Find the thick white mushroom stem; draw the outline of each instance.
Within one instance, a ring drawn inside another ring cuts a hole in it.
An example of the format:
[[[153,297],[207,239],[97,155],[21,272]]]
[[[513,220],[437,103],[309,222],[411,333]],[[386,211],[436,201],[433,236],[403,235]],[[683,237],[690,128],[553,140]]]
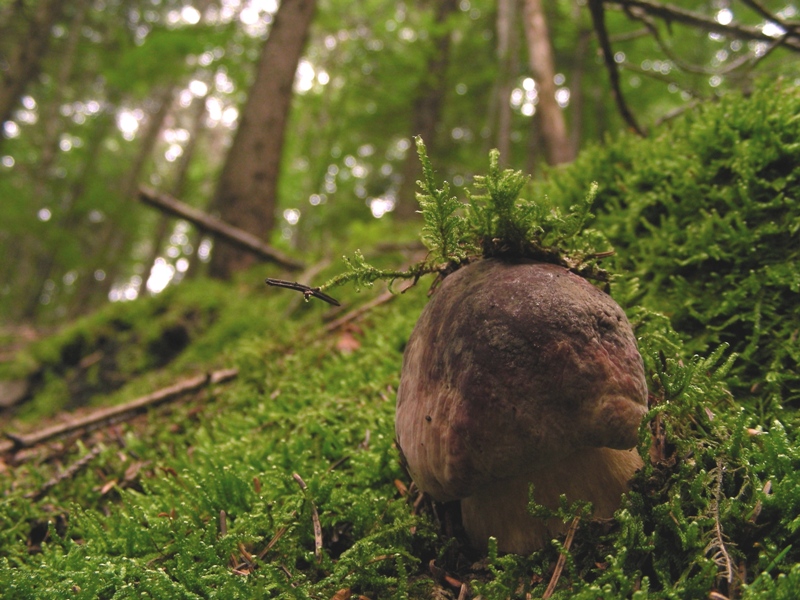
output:
[[[622,494],[628,491],[628,484],[635,471],[643,465],[637,450],[617,450],[606,448],[584,448],[558,461],[516,478],[491,483],[479,492],[461,500],[461,507],[463,524],[472,544],[478,549],[485,551],[490,536],[496,537],[499,551],[524,555],[545,547],[550,540],[566,531],[567,525],[556,519],[545,520],[535,518],[527,512],[530,486],[534,485],[534,498],[536,502],[552,509],[558,507],[560,495],[564,494],[569,502],[584,500],[593,503],[593,518],[611,518],[619,506]]]

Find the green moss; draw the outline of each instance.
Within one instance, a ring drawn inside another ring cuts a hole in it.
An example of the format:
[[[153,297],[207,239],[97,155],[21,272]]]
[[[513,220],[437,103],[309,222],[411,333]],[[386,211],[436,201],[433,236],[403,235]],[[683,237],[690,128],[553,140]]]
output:
[[[797,345],[800,304],[800,174],[800,91],[787,82],[779,82],[755,91],[749,99],[731,96],[697,110],[651,139],[641,140],[626,136],[582,154],[575,164],[552,176],[541,190],[567,205],[581,197],[590,181],[599,181],[594,227],[602,230],[617,250],[616,270],[639,276],[642,295],[638,302],[669,315],[674,326],[695,352],[724,342],[743,357],[734,368],[730,381],[738,398],[752,395],[761,408],[763,425],[768,425],[771,408],[800,401],[800,353]]]
[[[21,364],[35,362],[43,380],[36,401],[52,410],[70,391],[81,363],[101,348],[115,356],[112,371],[126,380],[107,400],[118,402],[200,370],[237,365],[240,377],[220,389],[210,389],[112,429],[103,428],[47,459],[0,469],[0,598],[331,598],[341,588],[372,598],[457,597],[458,590],[435,576],[430,561],[486,598],[541,597],[565,542],[560,538],[532,556],[477,556],[469,550],[447,506],[431,506],[400,494],[394,480],[409,484],[394,446],[394,400],[405,342],[427,298],[422,285],[375,309],[344,332],[323,330],[327,306],[263,287],[261,268],[228,285],[202,281],[184,284],[158,297],[108,309],[33,347]],[[613,521],[581,520],[553,598],[590,600],[597,598],[674,599],[708,597],[712,590],[731,598],[794,598],[800,579],[800,446],[797,410],[797,155],[799,100],[796,90],[781,83],[746,100],[731,98],[697,112],[651,140],[624,139],[583,155],[575,166],[553,173],[545,189],[566,206],[584,198],[589,181],[599,181],[598,216],[592,221],[617,247],[611,293],[629,313],[644,356],[652,409],[640,432],[640,451],[646,463]],[[89,467],[53,486],[40,500],[25,497],[88,452],[88,445],[101,450]],[[171,356],[163,334],[184,327],[190,342]],[[108,377],[102,359],[84,369],[86,386],[97,386]],[[317,557],[313,512],[318,513],[323,545]],[[347,307],[364,298],[344,288],[339,297]],[[383,268],[398,264],[398,257],[369,258]],[[360,225],[362,241],[386,235],[381,224],[377,235]],[[566,507],[561,518],[571,520],[575,509]],[[335,265],[319,275],[322,281],[337,269]]]

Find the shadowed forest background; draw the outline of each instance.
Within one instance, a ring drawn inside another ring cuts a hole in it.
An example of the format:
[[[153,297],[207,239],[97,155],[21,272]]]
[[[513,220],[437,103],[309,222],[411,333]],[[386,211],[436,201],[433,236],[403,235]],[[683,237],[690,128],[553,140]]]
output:
[[[2,198],[0,312],[5,323],[52,326],[112,301],[126,301],[204,273],[226,279],[253,261],[191,226],[136,202],[138,189],[143,184],[245,229],[297,259],[323,254],[355,224],[380,219],[397,223],[415,219],[415,183],[419,173],[411,136],[422,135],[442,176],[463,187],[482,166],[489,148],[500,149],[502,163],[539,176],[545,164],[569,163],[580,149],[624,129],[645,133],[690,107],[737,89],[747,93],[758,78],[795,77],[797,43],[793,21],[796,10],[792,3],[714,2],[668,6],[647,2],[526,1],[358,2],[214,2],[30,2],[10,0],[0,4],[1,86],[0,194]],[[597,27],[604,33],[610,65],[597,38]]]
[[[800,157],[800,8],[792,0],[421,0],[395,3],[382,0],[0,0],[0,475],[0,598],[436,598],[440,599],[795,598],[800,581]],[[629,316],[644,361],[650,402],[637,447],[645,463],[614,519],[592,522],[583,506],[563,504],[554,514],[570,531],[529,556],[476,553],[465,540],[457,507],[433,502],[413,486],[394,443],[394,407],[404,349],[433,281],[371,286],[375,274],[434,264],[439,256],[423,206],[434,195],[417,156],[416,136],[424,140],[436,178],[454,196],[456,221],[481,199],[480,183],[504,173],[521,184],[520,214],[538,215],[542,241],[571,226],[562,216],[597,192],[581,233],[612,276],[603,286]],[[325,288],[342,306],[264,285],[265,276],[316,287],[349,270],[351,285]],[[486,158],[499,149],[499,171]]]

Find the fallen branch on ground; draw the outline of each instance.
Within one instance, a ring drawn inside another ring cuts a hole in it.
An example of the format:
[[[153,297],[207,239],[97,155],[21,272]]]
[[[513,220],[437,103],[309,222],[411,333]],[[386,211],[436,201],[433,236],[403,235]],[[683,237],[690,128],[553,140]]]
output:
[[[346,324],[359,318],[364,314],[373,308],[389,301],[398,295],[388,290],[378,296],[355,309],[327,324],[324,329],[326,333],[332,332]]]
[[[209,215],[170,196],[147,187],[141,186],[138,195],[140,200],[162,211],[190,222],[199,228],[234,244],[240,248],[250,252],[265,260],[275,263],[289,270],[301,270],[306,267],[302,263],[291,258],[274,248],[266,244],[254,235]]]
[[[111,420],[123,417],[130,417],[146,409],[169,401],[188,393],[196,391],[206,386],[225,382],[234,378],[238,375],[238,369],[227,369],[202,375],[189,379],[120,405],[98,410],[84,417],[73,420],[69,422],[55,425],[30,434],[19,434],[6,432],[5,436],[13,442],[13,449],[28,448],[60,436],[77,431],[88,429]]]
[[[55,476],[43,484],[36,492],[32,492],[25,494],[25,498],[30,499],[35,501],[40,499],[54,486],[63,481],[73,477],[84,468],[95,458],[101,453],[101,446],[96,446],[91,451],[71,465],[61,473]]]

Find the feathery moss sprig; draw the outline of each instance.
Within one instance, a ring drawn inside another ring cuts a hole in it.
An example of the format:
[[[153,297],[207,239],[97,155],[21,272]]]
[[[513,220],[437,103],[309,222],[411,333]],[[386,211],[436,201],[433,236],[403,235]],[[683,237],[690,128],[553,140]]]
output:
[[[423,140],[417,136],[416,147],[422,166],[423,179],[417,182],[420,190],[416,195],[423,220],[421,239],[428,251],[426,258],[405,270],[381,270],[369,264],[359,250],[352,258],[344,257],[347,270],[322,285],[320,291],[353,281],[357,287],[370,286],[377,280],[412,279],[416,281],[425,274],[434,273],[441,278],[475,259],[494,257],[507,259],[526,258],[559,264],[585,277],[606,281],[609,275],[597,265],[598,260],[612,253],[601,233],[584,229],[584,225],[592,216],[591,209],[598,187],[594,183],[582,201],[563,214],[546,198],[538,202],[523,199],[519,196],[530,180],[522,172],[499,168],[499,151],[491,150],[488,174],[475,177],[474,186],[480,193],[467,193],[467,203],[452,195],[450,183],[437,183]]]

